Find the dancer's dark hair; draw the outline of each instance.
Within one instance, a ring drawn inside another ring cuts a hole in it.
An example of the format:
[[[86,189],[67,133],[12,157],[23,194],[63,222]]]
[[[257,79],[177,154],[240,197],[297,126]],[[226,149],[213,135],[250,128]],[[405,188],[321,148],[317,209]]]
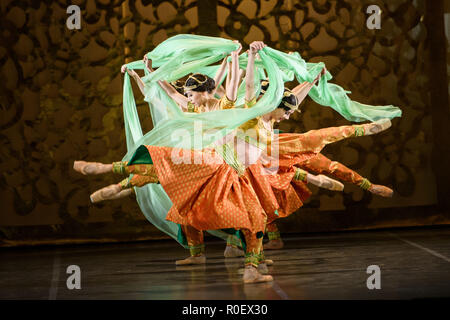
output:
[[[189,76],[189,77],[186,81],[184,87],[184,91],[190,90],[198,92],[205,92],[211,93],[215,88],[215,83],[214,79],[213,79],[208,76],[203,74],[196,73]]]

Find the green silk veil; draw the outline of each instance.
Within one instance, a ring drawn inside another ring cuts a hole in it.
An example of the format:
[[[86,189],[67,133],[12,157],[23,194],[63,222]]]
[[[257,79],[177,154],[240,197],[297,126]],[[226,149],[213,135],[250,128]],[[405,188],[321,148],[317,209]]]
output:
[[[204,113],[184,113],[158,84],[159,80],[173,81],[195,72],[201,72],[213,77],[219,66],[213,65],[238,48],[238,44],[228,39],[182,34],[167,39],[146,55],[152,60],[152,66],[159,68],[153,72],[147,73],[142,79],[145,84],[145,100],[149,105],[154,128],[143,135],[129,76],[125,73],[123,89],[123,107],[127,148],[128,152],[122,159],[128,162],[140,145],[151,145],[200,150],[209,147],[247,121],[270,112],[278,106],[283,96],[284,82],[293,80],[313,82],[325,66],[323,63],[306,63],[297,52],[292,55],[267,47],[259,51],[259,58],[255,62],[255,88],[258,94],[260,79],[267,78],[270,83],[269,88],[253,107],[248,109],[239,108],[213,111]],[[384,118],[392,118],[401,116],[401,110],[393,106],[372,106],[352,101],[342,87],[328,82],[332,77],[328,71],[311,90],[308,95],[318,104],[331,107],[348,120],[358,122],[368,120],[373,121]],[[144,215],[151,223],[186,247],[186,243],[180,235],[179,226],[165,219],[167,213],[173,204],[160,184],[149,184],[140,188],[135,188],[138,203]],[[237,106],[244,105],[245,83],[242,83],[238,90]],[[127,64],[128,69],[144,69],[143,60]],[[246,69],[247,56],[244,52],[239,58],[240,68]],[[227,233],[216,230],[210,233],[226,239]]]

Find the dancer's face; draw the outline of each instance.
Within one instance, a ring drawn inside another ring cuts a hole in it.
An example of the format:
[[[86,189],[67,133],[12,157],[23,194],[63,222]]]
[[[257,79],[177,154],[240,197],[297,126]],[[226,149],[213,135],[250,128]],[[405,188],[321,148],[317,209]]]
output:
[[[190,90],[186,92],[186,95],[189,101],[195,105],[198,106],[202,105],[203,102],[205,98],[204,97],[204,92],[199,92]]]
[[[280,121],[289,119],[289,117],[293,114],[295,110],[289,109],[291,110],[286,110],[282,108],[277,108],[273,111],[272,111],[270,115],[272,120],[275,120],[276,122],[280,122]]]

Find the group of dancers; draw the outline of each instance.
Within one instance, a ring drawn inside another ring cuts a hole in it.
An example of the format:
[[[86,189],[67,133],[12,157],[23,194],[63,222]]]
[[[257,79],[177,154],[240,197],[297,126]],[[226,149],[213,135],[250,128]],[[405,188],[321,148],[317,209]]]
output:
[[[281,249],[283,245],[276,223],[277,219],[286,217],[297,211],[311,194],[308,184],[336,191],[342,191],[344,186],[340,181],[354,184],[378,196],[391,197],[393,192],[390,188],[372,183],[367,179],[340,163],[327,158],[320,151],[327,145],[347,138],[377,134],[391,126],[392,112],[383,119],[382,112],[370,123],[320,129],[302,133],[278,133],[274,128],[275,123],[289,118],[296,111],[300,112],[300,105],[307,95],[325,83],[328,73],[324,66],[308,81],[303,81],[292,89],[283,86],[287,78],[266,75],[264,69],[270,67],[267,53],[271,50],[261,40],[251,43],[247,52],[240,56],[241,45],[235,40],[233,49],[215,69],[214,77],[198,72],[191,73],[185,81],[181,79],[162,79],[153,68],[158,51],[143,57],[145,76],[141,76],[127,65],[122,66],[122,72],[135,79],[141,92],[149,100],[161,98],[152,95],[149,86],[159,86],[162,95],[172,100],[185,115],[178,118],[185,122],[196,121],[206,122],[204,114],[217,115],[217,131],[224,130],[222,116],[227,116],[227,110],[234,110],[233,118],[253,108],[258,108],[269,100],[265,95],[271,96],[270,101],[278,101],[277,105],[266,106],[267,112],[245,121],[235,121],[213,142],[199,148],[182,148],[156,143],[136,145],[129,160],[105,164],[96,162],[74,161],[74,169],[85,175],[112,173],[125,175],[124,180],[91,193],[91,199],[94,203],[128,196],[138,188],[151,184],[159,184],[173,203],[164,219],[179,225],[190,251],[189,258],[175,261],[177,265],[206,263],[203,231],[220,230],[228,233],[225,257],[245,256],[244,283],[273,281],[266,267],[274,262],[265,258],[264,249]],[[184,55],[181,65],[190,66],[198,61],[188,54],[197,51],[184,51],[180,49],[181,54],[168,53],[170,59],[158,64],[169,69],[167,64]],[[263,235],[268,234],[269,242],[263,246]],[[152,130],[163,130],[157,126]],[[199,133],[206,134],[207,128]],[[210,129],[215,124],[208,123]],[[202,65],[199,69],[206,70]]]

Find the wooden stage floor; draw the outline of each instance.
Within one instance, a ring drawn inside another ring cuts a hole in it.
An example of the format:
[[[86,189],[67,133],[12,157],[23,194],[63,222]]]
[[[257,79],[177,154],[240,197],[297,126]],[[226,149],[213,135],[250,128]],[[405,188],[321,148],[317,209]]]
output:
[[[427,228],[423,228],[298,235],[285,235],[285,249],[265,252],[276,263],[268,269],[275,279],[270,283],[244,285],[241,281],[243,266],[243,258],[225,259],[223,253],[225,243],[215,239],[206,239],[207,265],[176,267],[173,261],[187,256],[188,252],[171,240],[116,244],[15,248],[0,248],[0,299],[227,299],[404,299],[450,297],[450,227]],[[80,266],[81,289],[68,290],[66,283],[69,276],[66,272],[69,265]],[[381,289],[368,290],[366,282],[368,277],[367,267],[371,265],[377,265],[380,269]]]

